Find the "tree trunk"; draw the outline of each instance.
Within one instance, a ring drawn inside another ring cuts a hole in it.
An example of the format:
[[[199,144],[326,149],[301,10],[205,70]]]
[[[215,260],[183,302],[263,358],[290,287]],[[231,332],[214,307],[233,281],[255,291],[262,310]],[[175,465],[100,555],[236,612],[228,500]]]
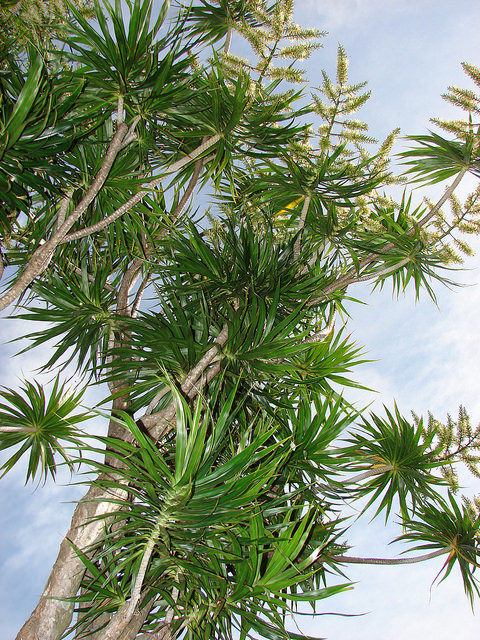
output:
[[[93,484],[75,509],[69,531],[61,543],[59,553],[41,597],[36,607],[17,635],[15,640],[58,640],[67,628],[72,618],[74,606],[73,600],[69,602],[60,599],[74,598],[79,590],[85,567],[72,545],[83,551],[96,542],[102,537],[105,525],[105,519],[92,520],[95,516],[113,513],[120,507],[105,498],[126,498],[127,492],[121,489],[114,491]]]

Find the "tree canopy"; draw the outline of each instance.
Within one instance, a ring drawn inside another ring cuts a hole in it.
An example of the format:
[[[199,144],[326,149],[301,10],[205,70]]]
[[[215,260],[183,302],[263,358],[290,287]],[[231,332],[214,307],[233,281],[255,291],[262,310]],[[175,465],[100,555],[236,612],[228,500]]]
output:
[[[369,135],[367,124],[353,116],[370,97],[365,82],[350,82],[346,51],[339,45],[336,77],[324,73],[321,87],[310,89],[298,64],[317,49],[323,34],[294,24],[292,0],[198,0],[188,5],[134,1],[34,4],[2,3],[5,25],[0,56],[0,216],[2,289],[0,307],[43,327],[28,334],[31,350],[49,343],[51,356],[41,366],[54,380],[47,389],[34,379],[0,393],[0,448],[5,454],[2,473],[26,458],[26,481],[54,481],[60,464],[81,472],[88,491],[78,505],[41,599],[17,639],[58,640],[68,634],[100,640],[257,637],[303,638],[287,629],[286,621],[301,603],[312,605],[350,587],[348,564],[411,563],[441,557],[441,581],[458,565],[470,602],[480,593],[477,575],[480,520],[477,501],[458,497],[457,465],[464,464],[478,476],[480,436],[462,407],[456,421],[404,417],[395,405],[380,415],[352,406],[343,390],[358,386],[352,369],[366,358],[343,328],[350,286],[362,281],[400,293],[410,286],[435,298],[434,282],[448,282],[447,270],[470,251],[463,237],[480,229],[479,187],[461,203],[454,193],[465,174],[480,177],[480,97],[473,91],[450,86],[445,98],[464,112],[465,120],[435,121],[437,130],[409,138],[410,148],[402,153],[403,176],[393,175],[389,163],[396,130],[379,144]],[[359,558],[349,552],[350,505],[368,516],[401,522],[398,539],[407,544],[405,558]],[[415,204],[410,188],[445,181],[449,184],[437,203]],[[105,398],[101,408],[83,406],[84,389],[97,384]],[[480,69],[465,62],[465,75],[480,88]],[[73,371],[83,383],[72,391],[67,384]]]

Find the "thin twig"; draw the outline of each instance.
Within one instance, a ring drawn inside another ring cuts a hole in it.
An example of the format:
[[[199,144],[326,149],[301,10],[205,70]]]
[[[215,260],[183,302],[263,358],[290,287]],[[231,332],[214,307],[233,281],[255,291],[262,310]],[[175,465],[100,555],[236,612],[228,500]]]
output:
[[[152,275],[150,271],[143,280],[136,294],[131,310],[131,317],[136,319],[140,305],[143,295],[150,280]]]
[[[169,386],[166,386],[160,390],[154,397],[149,404],[146,410],[143,415],[142,419],[147,416],[151,415],[156,406],[157,406],[163,397],[168,394],[171,390]]]
[[[325,327],[319,331],[303,340],[303,343],[308,343],[319,342],[328,336],[332,331],[335,325],[336,318],[337,314],[337,311],[335,307],[332,319],[330,321],[327,327]]]
[[[215,359],[221,348],[226,342],[228,338],[228,325],[225,325],[217,337],[214,344],[190,371],[184,380],[180,388],[182,393],[191,398],[196,396],[198,392],[196,385],[203,374]],[[147,414],[147,411],[139,418],[139,422],[146,428],[152,437],[157,440],[164,436],[173,426],[173,420],[176,414],[176,405],[173,399],[166,408],[158,412]]]
[[[60,206],[57,214],[57,218],[55,226],[55,230],[59,229],[63,224],[65,220],[68,207],[71,202],[72,198],[73,192],[74,191],[70,190],[63,199]]]
[[[179,203],[174,211],[171,216],[170,220],[173,222],[180,216],[192,194],[198,181],[204,162],[203,158],[200,158],[195,164],[194,170],[190,181],[188,186]]]
[[[129,145],[132,142],[137,139],[136,132],[136,128],[141,119],[141,117],[140,116],[136,116],[133,120],[127,133],[122,144],[122,149]]]
[[[139,277],[142,265],[143,265],[143,260],[139,258],[135,258],[131,263],[123,275],[122,282],[117,295],[117,301],[116,312],[117,314],[131,316],[129,301],[129,295],[132,289]]]
[[[230,25],[227,31],[225,43],[223,52],[224,54],[228,54],[229,53],[232,39],[233,29]]]
[[[122,94],[119,94],[117,102],[117,126],[123,123],[124,121],[124,98]]]

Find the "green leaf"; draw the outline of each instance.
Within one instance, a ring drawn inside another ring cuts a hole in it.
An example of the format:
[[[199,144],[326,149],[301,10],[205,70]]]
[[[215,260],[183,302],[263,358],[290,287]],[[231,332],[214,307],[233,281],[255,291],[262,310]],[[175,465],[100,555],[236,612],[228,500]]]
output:
[[[2,465],[3,475],[9,471],[25,453],[29,452],[26,483],[38,474],[46,481],[49,474],[55,480],[57,465],[56,457],[60,457],[69,467],[72,472],[76,461],[69,456],[63,442],[72,445],[76,448],[82,443],[82,435],[76,425],[92,417],[89,413],[72,413],[79,407],[84,391],[72,392],[67,391],[64,384],[60,385],[59,377],[57,376],[48,400],[41,384],[26,381],[22,388],[23,394],[4,388],[0,395],[3,402],[0,402],[0,451],[15,447],[19,447],[15,453]]]

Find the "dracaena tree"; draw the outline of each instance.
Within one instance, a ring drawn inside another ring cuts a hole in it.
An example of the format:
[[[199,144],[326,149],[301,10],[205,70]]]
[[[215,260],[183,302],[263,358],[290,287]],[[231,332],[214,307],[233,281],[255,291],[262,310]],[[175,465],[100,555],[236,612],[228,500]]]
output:
[[[476,574],[480,523],[475,504],[455,497],[455,465],[463,461],[475,473],[480,437],[462,408],[457,423],[404,418],[395,407],[381,415],[363,414],[345,400],[342,389],[354,385],[351,370],[363,357],[337,323],[351,284],[367,281],[402,292],[408,285],[434,296],[432,280],[445,280],[444,269],[467,247],[459,234],[479,231],[479,190],[461,204],[453,193],[465,173],[480,174],[479,98],[474,92],[451,88],[446,98],[467,112],[466,121],[438,122],[442,132],[414,137],[403,155],[404,181],[448,183],[439,202],[414,205],[407,189],[397,201],[388,196],[389,185],[399,180],[388,171],[395,131],[379,146],[369,136],[366,124],[351,117],[369,97],[364,83],[349,83],[346,52],[339,47],[336,79],[324,74],[322,86],[310,94],[297,63],[317,49],[321,34],[294,24],[292,0],[199,0],[187,5],[137,0],[94,3],[92,20],[74,4],[61,4],[68,14],[52,36],[29,43],[13,26],[5,33],[0,70],[0,213],[3,283],[0,304],[23,319],[44,323],[42,330],[30,333],[31,349],[49,342],[51,357],[42,366],[56,378],[51,392],[35,381],[25,381],[21,389],[3,389],[0,407],[0,440],[6,473],[21,458],[27,458],[27,480],[54,478],[60,464],[84,471],[88,490],[78,504],[39,604],[18,634],[18,640],[57,640],[67,634],[100,640],[257,637],[296,638],[284,622],[302,601],[311,605],[349,587],[348,563],[410,563],[440,556],[442,578],[458,563],[469,599],[480,593]],[[346,504],[357,503],[363,512],[401,521],[401,536],[413,553],[399,559],[356,557],[349,552]],[[95,412],[82,406],[82,389],[67,392],[62,368],[67,364],[89,385],[100,385],[111,409]],[[466,74],[480,87],[480,70],[465,64]],[[13,21],[20,4],[3,7]]]

